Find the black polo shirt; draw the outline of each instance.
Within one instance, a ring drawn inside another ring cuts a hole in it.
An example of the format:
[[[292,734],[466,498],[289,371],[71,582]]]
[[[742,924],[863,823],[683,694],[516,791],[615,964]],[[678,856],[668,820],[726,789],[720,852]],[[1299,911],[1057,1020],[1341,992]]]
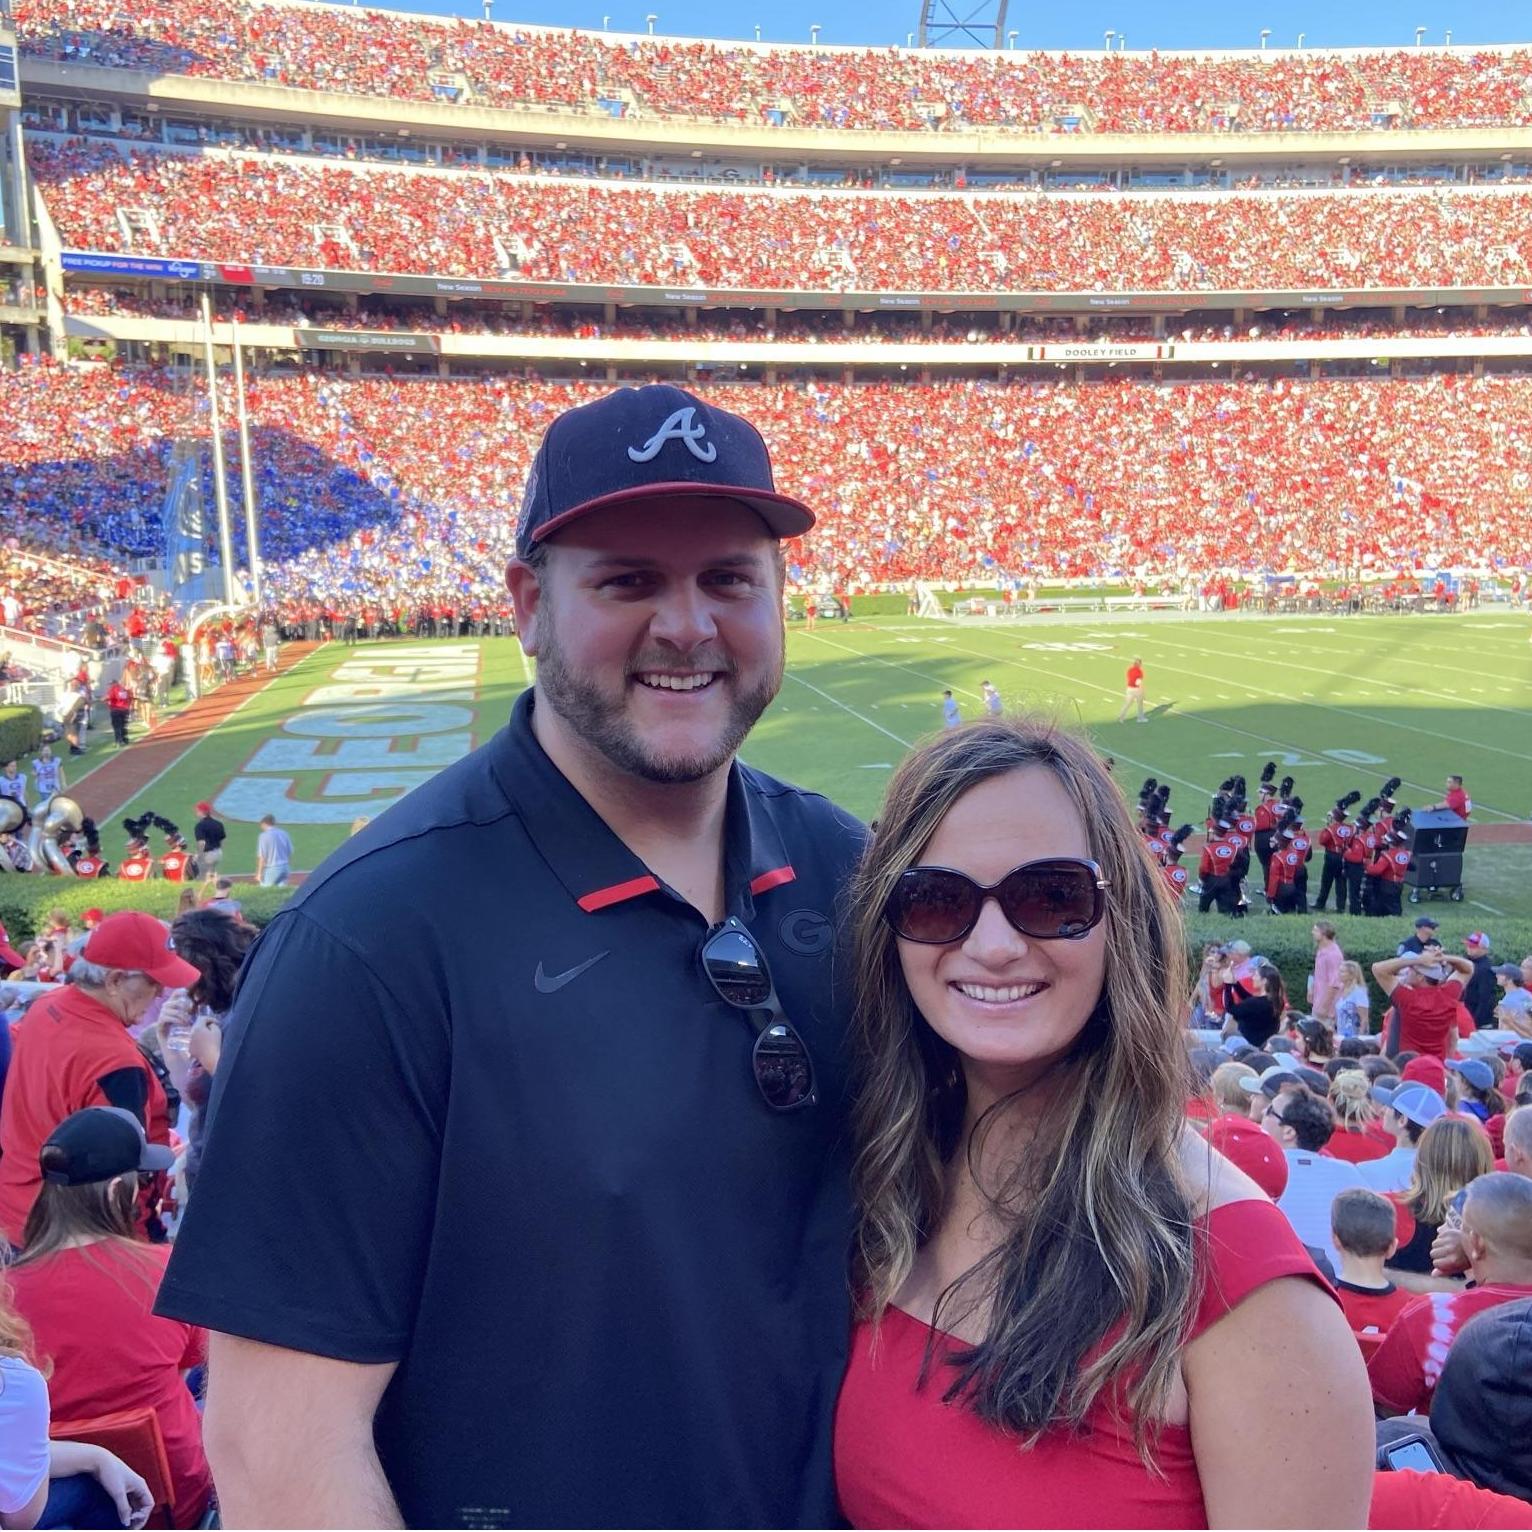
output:
[[[532,735],[530,691],[494,740],[379,816],[306,884],[260,939],[245,970],[215,1084],[205,1157],[159,1300],[160,1312],[230,1333],[360,1363],[399,1362],[375,1425],[380,1457],[408,1524],[431,1526],[822,1526],[837,1520],[830,1461],[831,1420],[847,1348],[850,1211],[844,1045],[848,995],[831,974],[839,896],[863,844],[860,824],[825,800],[736,764],[730,775],[726,821],[726,900],[765,949],[784,1010],[813,1052],[819,1103],[784,1115],[766,1107],[751,1075],[752,1023],[717,999],[698,962],[705,917],[647,871],[552,764]]]

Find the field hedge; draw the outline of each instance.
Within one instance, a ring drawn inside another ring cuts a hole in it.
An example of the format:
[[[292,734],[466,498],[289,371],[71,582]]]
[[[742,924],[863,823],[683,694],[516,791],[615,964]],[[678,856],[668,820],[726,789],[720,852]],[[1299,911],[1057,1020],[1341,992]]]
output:
[[[41,742],[43,723],[41,710],[34,706],[0,706],[0,765],[36,749]]]
[[[0,917],[13,947],[32,938],[52,910],[62,909],[77,921],[85,909],[98,908],[107,913],[125,909],[145,910],[167,920],[173,919],[184,885],[158,881],[143,884],[112,879],[87,880],[14,874],[0,877]],[[267,923],[295,890],[291,887],[267,888],[252,884],[236,884],[234,894],[247,918],[259,926]]]
[[[1197,915],[1194,905],[1185,915],[1189,955],[1194,977],[1207,944],[1242,939],[1250,943],[1254,953],[1265,956],[1278,968],[1292,1002],[1302,1009],[1307,979],[1312,970],[1314,946],[1310,930],[1316,921],[1326,920],[1337,928],[1337,940],[1347,957],[1360,963],[1373,999],[1373,1017],[1380,1015],[1384,1000],[1370,974],[1371,963],[1395,956],[1398,944],[1412,934],[1414,918],[1427,913],[1440,922],[1437,934],[1447,952],[1463,956],[1462,936],[1479,929],[1492,938],[1494,960],[1515,962],[1532,952],[1532,920],[1479,916],[1470,918],[1461,904],[1425,903],[1415,906],[1405,903],[1403,916],[1397,919],[1319,914],[1274,916],[1254,915],[1237,921],[1213,913]]]

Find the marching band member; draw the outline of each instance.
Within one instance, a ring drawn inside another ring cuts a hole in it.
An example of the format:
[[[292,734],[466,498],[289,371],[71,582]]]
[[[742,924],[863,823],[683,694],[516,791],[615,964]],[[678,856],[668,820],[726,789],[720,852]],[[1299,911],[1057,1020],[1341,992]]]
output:
[[[1337,912],[1344,912],[1346,901],[1346,887],[1344,873],[1344,852],[1356,833],[1347,818],[1348,809],[1362,798],[1359,791],[1353,791],[1337,801],[1320,833],[1319,844],[1324,856],[1320,889],[1314,908],[1316,912],[1325,911],[1332,887],[1335,893]]]

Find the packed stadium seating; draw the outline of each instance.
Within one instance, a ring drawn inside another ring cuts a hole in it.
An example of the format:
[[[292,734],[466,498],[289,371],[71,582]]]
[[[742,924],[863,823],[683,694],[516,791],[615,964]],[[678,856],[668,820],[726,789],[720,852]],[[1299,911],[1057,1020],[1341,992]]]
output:
[[[1182,383],[719,386],[711,396],[758,421],[772,446],[781,484],[821,510],[821,524],[792,554],[799,577],[857,589],[915,578],[984,579],[1286,568],[1384,571],[1456,563],[1532,565],[1532,378],[1439,376],[1416,380],[1243,381]],[[307,372],[258,378],[250,388],[264,551],[277,593],[336,602],[498,593],[523,479],[542,429],[557,410],[592,397],[602,386],[509,379],[413,380]],[[0,524],[137,552],[155,542],[170,441],[199,420],[183,382],[153,370],[34,366],[0,377],[0,413],[15,426],[0,443]],[[331,551],[324,561],[299,557],[314,547]]]
[[[462,76],[479,104],[845,129],[938,130],[997,125],[1020,131],[1087,130],[1137,134],[1220,131],[1275,132],[1527,124],[1532,118],[1525,89],[1532,62],[1529,50],[1423,49],[1344,54],[1271,52],[1220,55],[979,53],[751,46],[736,43],[620,38],[318,5],[279,6],[218,0],[138,0],[129,16],[112,0],[19,0],[16,11],[22,49],[32,57],[413,100],[443,99],[431,71]]]
[[[980,204],[962,197],[688,191],[585,185],[463,172],[383,172],[255,158],[120,151],[111,143],[32,141],[32,173],[67,245],[101,252],[127,247],[120,210],[139,210],[150,232],[132,243],[136,252],[232,262],[314,266],[483,278],[506,274],[508,244],[517,276],[530,280],[781,290],[1032,291],[1261,290],[1521,284],[1532,279],[1532,193],[1521,191],[1179,196],[1024,195]]]
[[[857,313],[849,330],[842,311],[780,311],[773,323],[764,310],[700,313],[691,324],[682,309],[618,312],[611,321],[540,305],[529,317],[503,305],[454,304],[441,316],[425,305],[386,307],[365,303],[352,310],[321,302],[302,306],[295,296],[274,292],[262,303],[221,294],[213,309],[215,321],[336,329],[550,337],[587,340],[739,341],[829,345],[848,340],[859,344],[1029,344],[1074,341],[1125,343],[1153,338],[1153,320],[1146,315],[1090,316],[1081,330],[1072,316],[1018,315],[1012,329],[1000,330],[991,316],[933,317],[930,330],[923,329],[918,314]],[[1264,312],[1237,325],[1232,317],[1166,316],[1165,339],[1187,342],[1266,340],[1295,341],[1532,335],[1532,313],[1523,308],[1497,309],[1479,317],[1465,307],[1411,311],[1401,323],[1384,310]],[[140,289],[75,284],[67,290],[66,309],[76,316],[200,320],[200,305],[189,299],[155,298]]]

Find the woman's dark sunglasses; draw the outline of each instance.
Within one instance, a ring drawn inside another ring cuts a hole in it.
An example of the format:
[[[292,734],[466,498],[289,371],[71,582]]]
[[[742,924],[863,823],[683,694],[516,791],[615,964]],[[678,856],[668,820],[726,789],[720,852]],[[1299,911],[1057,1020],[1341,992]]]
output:
[[[767,1105],[780,1112],[815,1104],[813,1063],[804,1042],[783,1015],[763,952],[746,926],[733,916],[709,932],[699,952],[703,970],[719,997],[728,1004],[747,1013],[758,1033],[751,1057],[754,1079]]]
[[[1051,858],[1020,864],[993,885],[985,887],[960,871],[938,866],[915,866],[902,874],[885,904],[884,919],[900,938],[918,943],[947,944],[964,940],[976,926],[985,900],[993,897],[1012,928],[1033,939],[1080,939],[1104,918],[1106,883],[1097,864],[1087,859]]]

